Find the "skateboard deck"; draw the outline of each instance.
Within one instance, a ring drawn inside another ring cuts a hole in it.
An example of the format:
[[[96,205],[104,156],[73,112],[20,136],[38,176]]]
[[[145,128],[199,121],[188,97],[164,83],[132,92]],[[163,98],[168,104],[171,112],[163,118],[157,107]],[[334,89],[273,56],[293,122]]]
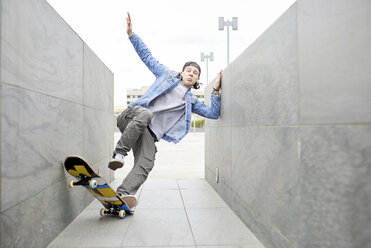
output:
[[[73,187],[79,185],[84,187],[96,198],[101,202],[104,207],[100,211],[101,216],[108,215],[117,215],[121,218],[125,217],[127,212],[131,214],[134,212],[127,205],[120,197],[98,173],[96,173],[86,160],[79,156],[71,155],[66,158],[64,162],[64,166],[66,170],[71,176],[75,177],[79,181],[71,180],[69,182],[69,187]]]

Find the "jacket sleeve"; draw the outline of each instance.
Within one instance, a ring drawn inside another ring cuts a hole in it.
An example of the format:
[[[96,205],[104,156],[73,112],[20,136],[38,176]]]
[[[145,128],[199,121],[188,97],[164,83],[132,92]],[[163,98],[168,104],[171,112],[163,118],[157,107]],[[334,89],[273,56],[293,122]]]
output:
[[[220,95],[217,95],[211,94],[211,107],[207,106],[198,100],[196,96],[192,96],[192,112],[197,114],[206,118],[214,119],[218,119],[220,115],[220,103],[221,99]]]
[[[151,52],[144,43],[139,36],[134,33],[133,32],[133,36],[128,37],[137,53],[140,58],[155,76],[158,77],[160,76],[168,70],[165,66],[161,64],[158,60],[153,57]]]

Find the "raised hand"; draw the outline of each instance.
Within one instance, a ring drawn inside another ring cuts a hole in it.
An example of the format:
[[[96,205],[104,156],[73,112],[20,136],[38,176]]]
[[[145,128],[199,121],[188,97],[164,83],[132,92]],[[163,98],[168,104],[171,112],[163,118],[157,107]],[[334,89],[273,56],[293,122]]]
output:
[[[217,78],[215,82],[214,87],[217,91],[221,88],[222,73],[222,70],[218,73]]]
[[[129,37],[133,34],[132,29],[132,25],[130,15],[128,11],[127,15],[128,15],[126,19],[127,23],[127,33]]]

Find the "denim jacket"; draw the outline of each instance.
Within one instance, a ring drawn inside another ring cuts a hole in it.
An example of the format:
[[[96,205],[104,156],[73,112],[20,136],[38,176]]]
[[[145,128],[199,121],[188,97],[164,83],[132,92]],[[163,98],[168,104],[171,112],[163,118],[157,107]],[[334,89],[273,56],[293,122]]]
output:
[[[170,70],[154,58],[149,50],[139,36],[134,33],[129,38],[137,53],[141,59],[150,70],[156,77],[155,81],[149,88],[145,94],[139,99],[130,104],[128,109],[138,105],[148,108],[150,102],[158,96],[167,92],[174,88],[177,84],[181,82],[181,76],[177,71]],[[178,121],[162,138],[168,142],[177,143],[189,132],[191,121],[191,114],[192,112],[207,118],[218,119],[220,114],[220,96],[212,94],[211,97],[211,107],[207,106],[198,100],[197,97],[192,94],[190,89],[186,92],[185,99],[186,104],[185,113]]]

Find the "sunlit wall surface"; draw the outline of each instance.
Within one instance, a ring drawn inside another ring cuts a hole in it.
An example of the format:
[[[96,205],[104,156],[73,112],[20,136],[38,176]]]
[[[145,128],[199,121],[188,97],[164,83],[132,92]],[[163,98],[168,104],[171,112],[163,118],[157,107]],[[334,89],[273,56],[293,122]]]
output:
[[[290,8],[246,50],[224,70],[222,87],[221,116],[219,120],[208,120],[206,124],[205,175],[210,183],[267,248],[306,247],[369,247],[371,235],[369,225],[371,181],[371,45],[371,2],[367,0],[348,1],[344,0],[321,1],[317,0],[304,0],[297,2]],[[207,91],[210,95],[211,84]]]
[[[45,0],[1,0],[1,84],[0,88],[1,116],[1,178],[1,247],[44,247],[50,242],[94,199],[81,188],[70,190],[67,186],[67,178],[63,166],[63,161],[67,155],[74,154],[83,156],[109,181],[112,176],[106,167],[113,149],[113,74],[58,14],[50,6]]]

